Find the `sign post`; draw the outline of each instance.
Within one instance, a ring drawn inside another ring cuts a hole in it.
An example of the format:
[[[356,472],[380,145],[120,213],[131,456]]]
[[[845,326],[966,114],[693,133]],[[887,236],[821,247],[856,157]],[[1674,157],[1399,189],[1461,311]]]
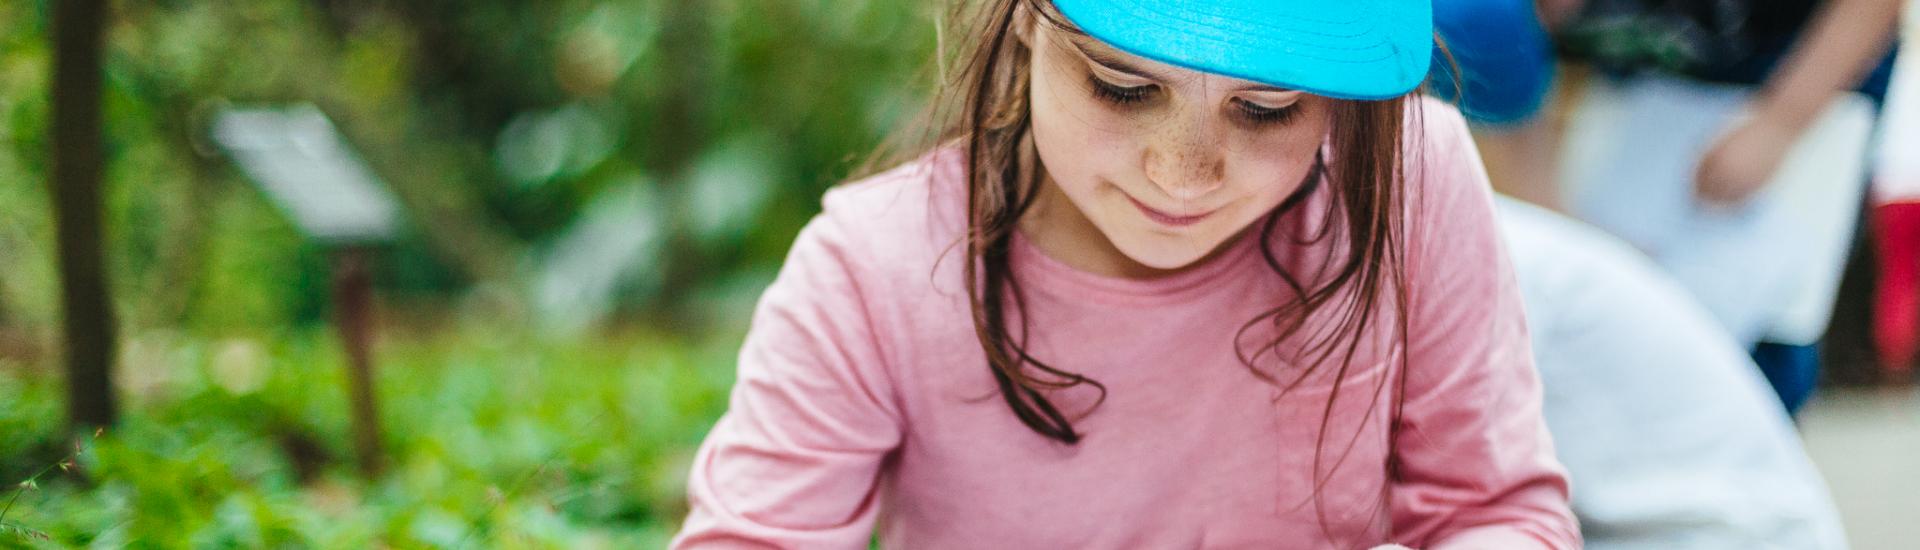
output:
[[[399,225],[399,204],[365,165],[355,156],[323,113],[308,104],[284,109],[228,109],[217,115],[212,133],[216,142],[307,237],[323,245],[331,259],[334,317],[348,360],[347,375],[354,446],[361,471],[370,477],[382,470],[382,457],[373,374],[374,317],[370,266],[375,248],[392,241]]]

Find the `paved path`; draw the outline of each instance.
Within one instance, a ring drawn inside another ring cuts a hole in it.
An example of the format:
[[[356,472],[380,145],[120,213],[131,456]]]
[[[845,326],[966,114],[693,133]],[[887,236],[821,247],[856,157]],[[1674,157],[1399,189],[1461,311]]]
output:
[[[1920,389],[1884,390],[1841,389],[1824,391],[1808,404],[1801,416],[1801,432],[1811,455],[1830,485],[1841,512],[1851,544],[1858,550],[1905,549],[1920,548]]]

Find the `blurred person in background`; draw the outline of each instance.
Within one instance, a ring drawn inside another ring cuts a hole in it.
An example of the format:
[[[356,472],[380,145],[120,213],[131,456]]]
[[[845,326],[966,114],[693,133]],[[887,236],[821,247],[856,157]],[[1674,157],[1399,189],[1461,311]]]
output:
[[[1574,486],[1573,508],[1581,524],[1585,547],[1594,550],[1692,550],[1770,548],[1837,550],[1847,548],[1838,511],[1786,414],[1744,350],[1693,298],[1643,255],[1626,244],[1574,219],[1504,196],[1497,201],[1500,224],[1513,259],[1544,390],[1545,417]]]
[[[1864,127],[1826,122],[1834,101],[1845,90],[1857,90],[1876,100],[1884,94],[1891,58],[1888,52],[1897,0],[1845,0],[1788,2],[1587,0],[1443,0],[1436,3],[1436,26],[1459,68],[1457,89],[1438,77],[1432,92],[1457,99],[1477,130],[1498,190],[1543,206],[1575,213],[1644,249],[1681,281],[1752,354],[1788,411],[1797,410],[1812,390],[1818,369],[1817,343],[1830,310],[1863,179],[1846,175],[1849,167],[1864,163]],[[1634,75],[1623,83],[1593,86],[1619,92],[1582,104],[1590,128],[1575,128],[1555,102],[1577,101],[1588,88],[1555,92],[1555,47],[1614,77]],[[1747,204],[1784,163],[1802,156],[1819,157],[1826,165],[1797,172],[1825,172],[1830,180],[1811,183],[1829,190],[1817,205]],[[1603,139],[1601,161],[1568,167],[1561,157],[1563,132]],[[1654,159],[1695,153],[1699,156],[1668,165]],[[1805,152],[1801,140],[1825,142],[1824,150]],[[1453,65],[1442,59],[1435,69],[1450,78]],[[1688,186],[1692,192],[1662,193],[1668,187]],[[1629,105],[1593,107],[1608,100]]]
[[[1588,547],[1597,549],[1846,548],[1839,517],[1825,485],[1806,454],[1782,404],[1796,405],[1808,386],[1771,388],[1754,359],[1779,359],[1734,336],[1723,320],[1639,250],[1590,226],[1518,200],[1501,199],[1500,217],[1525,300],[1536,357],[1546,394],[1546,417],[1576,490],[1573,503]],[[1563,194],[1557,160],[1568,116],[1554,104],[1578,95],[1554,90],[1555,55],[1548,30],[1581,16],[1602,20],[1607,7],[1572,2],[1446,0],[1436,3],[1436,24],[1453,58],[1439,60],[1431,90],[1458,99],[1476,128],[1499,190],[1552,209],[1579,210],[1576,200]],[[1765,55],[1754,44],[1734,48],[1717,35],[1635,27],[1615,12],[1613,30],[1669,40],[1689,37],[1720,50],[1719,59]],[[1624,59],[1638,54],[1699,50],[1620,47],[1607,52],[1623,58],[1609,70],[1663,66],[1684,74],[1688,67],[1677,60]],[[1763,133],[1789,141],[1796,138],[1758,130],[1785,121],[1794,110],[1783,109],[1731,126],[1725,135]],[[1712,201],[1739,200],[1754,190],[1719,186],[1705,174],[1711,161],[1701,160],[1698,193]],[[1777,143],[1722,139],[1702,141],[1703,159]],[[1669,3],[1647,19],[1690,22]],[[1827,103],[1801,94],[1796,100],[1817,111]],[[1452,88],[1449,61],[1459,62],[1459,89]],[[1818,55],[1833,56],[1837,46],[1830,36]],[[1617,133],[1613,137],[1645,141],[1646,135]],[[1784,44],[1778,36],[1750,43]],[[1850,84],[1832,81],[1834,91]]]
[[[1463,119],[1450,107],[1414,93],[1427,76],[1433,34],[1426,0],[1359,2],[1262,1],[1004,0],[988,2],[955,39],[966,43],[947,95],[964,103],[940,142],[901,167],[831,190],[760,302],[742,350],[729,410],[707,436],[688,478],[691,510],[674,547],[865,548],[877,530],[882,546],[911,548],[1148,548],[1261,547],[1576,548],[1579,542],[1564,475],[1548,439],[1518,291],[1495,224],[1491,192]]]
[[[1896,62],[1883,114],[1882,133],[1874,177],[1873,198],[1876,204],[1872,214],[1878,255],[1878,272],[1874,311],[1874,340],[1881,363],[1881,372],[1889,382],[1911,383],[1916,350],[1920,345],[1920,55],[1914,52],[1916,40],[1920,40],[1920,2],[1909,2],[1904,12],[1902,53]]]

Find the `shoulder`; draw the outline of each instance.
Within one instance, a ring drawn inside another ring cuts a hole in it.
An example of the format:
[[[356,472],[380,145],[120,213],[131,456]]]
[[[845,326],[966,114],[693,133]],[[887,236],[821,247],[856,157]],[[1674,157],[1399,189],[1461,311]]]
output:
[[[964,161],[959,150],[950,148],[931,151],[911,161],[870,176],[840,184],[827,192],[822,200],[822,217],[845,227],[882,236],[893,236],[902,231],[910,230],[919,233],[955,231],[964,224],[965,202]]]
[[[1464,119],[1451,104],[1425,98],[1419,105],[1410,107],[1405,144],[1402,236],[1405,244],[1404,257],[1411,278],[1443,286],[1471,285],[1483,292],[1505,292],[1511,283],[1494,207],[1494,193]]]
[[[1484,172],[1466,120],[1453,103],[1428,96],[1422,96],[1408,103],[1405,128],[1403,134],[1403,149],[1409,169],[1407,173],[1409,180],[1423,181],[1469,168],[1476,172]],[[1478,183],[1485,183],[1483,174]]]
[[[957,262],[964,253],[966,202],[963,160],[957,149],[938,149],[900,166],[831,188],[822,199],[822,209],[796,239],[789,263],[806,255],[829,253],[857,278],[901,280],[904,275],[917,274],[917,280],[924,283],[931,272],[947,263]]]
[[[1454,103],[1430,96],[1422,95],[1419,99],[1411,103],[1417,103],[1423,124],[1421,130],[1429,140],[1441,141],[1450,146],[1457,145],[1461,139],[1470,139],[1467,121]]]
[[[1435,224],[1447,224],[1461,221],[1462,216],[1491,216],[1493,190],[1465,119],[1451,103],[1425,96],[1409,104],[1403,136],[1402,163],[1407,205],[1413,218],[1410,227],[1437,231]]]

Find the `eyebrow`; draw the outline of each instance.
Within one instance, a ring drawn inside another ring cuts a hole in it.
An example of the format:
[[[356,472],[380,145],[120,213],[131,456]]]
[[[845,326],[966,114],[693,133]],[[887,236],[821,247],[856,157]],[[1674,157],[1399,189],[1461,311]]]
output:
[[[1139,68],[1103,50],[1090,49],[1077,35],[1068,40],[1075,50],[1091,61],[1112,70],[1134,76],[1151,80],[1163,81],[1167,80],[1152,72]],[[1255,83],[1244,87],[1243,91],[1266,92],[1290,92],[1295,90],[1274,86]]]

